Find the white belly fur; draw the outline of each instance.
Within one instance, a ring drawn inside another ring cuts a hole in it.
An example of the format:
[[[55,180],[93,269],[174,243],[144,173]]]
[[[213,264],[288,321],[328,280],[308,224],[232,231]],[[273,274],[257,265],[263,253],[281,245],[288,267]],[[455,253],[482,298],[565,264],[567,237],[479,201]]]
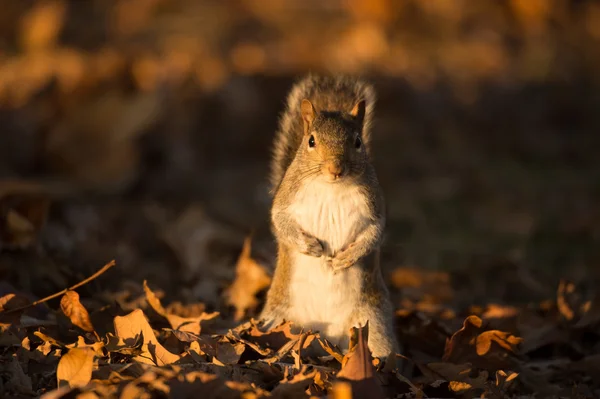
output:
[[[359,268],[350,268],[335,274],[327,263],[325,256],[318,258],[296,253],[293,262],[295,266],[292,271],[290,290],[291,308],[293,313],[289,315],[291,320],[307,329],[317,330],[329,340],[345,349],[348,330],[353,324],[352,316],[359,304],[362,281]],[[369,222],[369,211],[363,194],[353,185],[323,183],[313,181],[307,184],[298,191],[296,198],[289,210],[303,229],[323,242],[327,256],[333,255],[355,240],[357,236]]]

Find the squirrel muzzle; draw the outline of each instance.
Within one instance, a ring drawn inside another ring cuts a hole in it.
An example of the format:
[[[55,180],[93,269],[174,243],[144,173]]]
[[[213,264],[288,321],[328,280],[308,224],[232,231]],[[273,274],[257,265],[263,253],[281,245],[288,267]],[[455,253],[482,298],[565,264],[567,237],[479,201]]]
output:
[[[333,159],[325,162],[323,169],[323,171],[329,181],[337,181],[341,179],[345,175],[346,171],[346,167],[344,163],[341,159]]]

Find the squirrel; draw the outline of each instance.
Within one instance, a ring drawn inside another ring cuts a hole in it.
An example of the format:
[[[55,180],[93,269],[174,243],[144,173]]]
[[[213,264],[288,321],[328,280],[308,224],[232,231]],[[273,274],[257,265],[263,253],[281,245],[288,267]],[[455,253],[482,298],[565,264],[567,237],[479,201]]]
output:
[[[373,357],[384,360],[398,353],[399,347],[393,328],[393,307],[379,266],[379,253],[385,224],[384,197],[371,161],[370,136],[376,93],[370,84],[354,78],[309,75],[296,83],[288,94],[287,107],[280,119],[274,142],[270,181],[273,198],[270,217],[273,232],[278,245],[277,260],[272,282],[259,318],[269,328],[284,321],[315,331],[343,350],[348,347],[350,328],[369,324],[368,345]]]

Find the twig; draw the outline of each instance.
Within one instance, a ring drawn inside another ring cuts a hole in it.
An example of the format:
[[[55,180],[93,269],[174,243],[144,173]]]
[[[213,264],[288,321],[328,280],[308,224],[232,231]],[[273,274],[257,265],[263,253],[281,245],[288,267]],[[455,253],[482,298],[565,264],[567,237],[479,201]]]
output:
[[[97,278],[105,272],[112,267],[116,265],[115,260],[112,260],[102,267],[102,268],[92,275],[84,280],[68,288],[39,300],[37,300],[27,305],[12,309],[0,311],[0,314],[3,313],[5,314],[20,311],[37,305],[43,303],[60,296],[64,294],[68,291],[73,290],[82,286]]]

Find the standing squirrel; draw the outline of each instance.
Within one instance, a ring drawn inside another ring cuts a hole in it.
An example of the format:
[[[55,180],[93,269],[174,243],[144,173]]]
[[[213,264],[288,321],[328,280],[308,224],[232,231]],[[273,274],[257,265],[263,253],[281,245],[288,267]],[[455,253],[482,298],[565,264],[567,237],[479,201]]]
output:
[[[308,76],[294,86],[288,96],[286,109],[281,118],[274,142],[274,153],[271,165],[271,184],[274,197],[271,212],[272,229],[278,244],[277,264],[264,308],[259,316],[270,328],[284,320],[319,333],[342,349],[348,348],[349,329],[369,322],[368,346],[374,357],[385,358],[399,351],[393,328],[393,309],[379,265],[379,249],[385,224],[383,195],[370,159],[370,129],[376,96],[373,88],[365,82],[345,77],[330,77]]]

